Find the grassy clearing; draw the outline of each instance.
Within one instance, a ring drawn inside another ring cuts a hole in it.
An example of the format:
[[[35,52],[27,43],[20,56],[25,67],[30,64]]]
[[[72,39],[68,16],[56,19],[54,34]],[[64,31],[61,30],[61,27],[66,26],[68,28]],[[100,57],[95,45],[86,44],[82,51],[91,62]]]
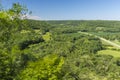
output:
[[[110,55],[116,58],[116,57],[120,57],[120,51],[112,50],[100,50],[102,51],[98,51],[98,55]]]
[[[103,45],[107,45],[110,46],[110,44],[105,42],[106,41],[102,41],[101,39],[101,41]]]
[[[120,45],[120,42],[117,40],[113,40],[115,41],[111,41],[113,42],[119,45]]]

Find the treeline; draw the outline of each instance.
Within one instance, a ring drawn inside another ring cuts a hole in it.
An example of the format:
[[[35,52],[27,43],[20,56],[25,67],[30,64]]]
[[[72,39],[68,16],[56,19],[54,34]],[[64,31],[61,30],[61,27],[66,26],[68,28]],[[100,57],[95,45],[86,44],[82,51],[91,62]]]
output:
[[[119,35],[120,29],[119,25],[120,27],[120,22],[118,21],[112,21],[98,20],[92,20],[94,21],[90,20],[86,21],[87,20],[70,20],[64,21],[65,20],[61,21],[48,21],[48,23],[54,26],[53,32],[62,33],[75,33],[79,31],[86,32],[94,33],[95,34],[110,40],[116,40],[120,41],[120,37]]]

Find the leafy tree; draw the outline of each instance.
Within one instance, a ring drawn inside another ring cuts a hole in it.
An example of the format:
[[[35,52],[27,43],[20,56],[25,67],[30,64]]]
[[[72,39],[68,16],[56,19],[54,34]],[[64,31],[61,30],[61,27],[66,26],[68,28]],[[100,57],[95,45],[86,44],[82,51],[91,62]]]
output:
[[[22,19],[20,18],[26,17],[26,15],[28,11],[28,9],[24,6],[22,6],[18,3],[14,3],[11,9],[8,10],[10,11],[8,11],[10,15],[13,19],[17,18]]]
[[[16,75],[17,75],[20,70],[21,64],[20,59],[21,61],[21,52],[17,44],[15,45],[14,46],[14,41],[15,41],[13,37],[17,34],[15,33],[19,33],[26,25],[26,24],[23,19],[22,21],[20,18],[22,16],[23,16],[25,10],[24,7],[23,8],[20,4],[16,3],[12,5],[14,6],[9,10],[1,10],[0,13],[0,42],[1,46],[0,46],[2,50],[4,51],[0,50],[0,63],[1,61],[0,68],[0,76],[1,80],[13,80]],[[23,24],[25,23],[25,25]]]
[[[46,56],[42,59],[38,60],[40,61],[33,62],[29,62],[28,66],[22,71],[18,77],[19,80],[30,80],[28,79],[35,80],[60,80],[61,76],[60,77],[61,73],[61,70],[63,63],[64,65],[64,60],[61,56],[60,59],[58,56],[54,55],[49,55],[47,56]]]

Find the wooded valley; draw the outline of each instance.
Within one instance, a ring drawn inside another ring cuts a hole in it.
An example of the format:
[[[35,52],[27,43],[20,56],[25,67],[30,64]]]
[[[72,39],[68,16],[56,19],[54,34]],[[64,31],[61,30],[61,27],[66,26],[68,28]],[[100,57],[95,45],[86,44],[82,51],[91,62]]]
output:
[[[99,36],[116,44],[120,45],[120,21],[116,21],[94,20],[74,20],[46,21],[33,20],[25,19],[20,19],[21,14],[27,13],[27,9],[26,9],[19,4],[17,3],[12,5],[14,6],[13,7],[7,11],[3,10],[0,11],[0,80],[120,80],[120,49],[113,46],[101,40],[97,37],[95,36]],[[84,33],[88,33],[88,34],[82,34]],[[79,33],[79,32],[83,32],[83,33]],[[90,34],[94,34],[92,35],[88,35]]]

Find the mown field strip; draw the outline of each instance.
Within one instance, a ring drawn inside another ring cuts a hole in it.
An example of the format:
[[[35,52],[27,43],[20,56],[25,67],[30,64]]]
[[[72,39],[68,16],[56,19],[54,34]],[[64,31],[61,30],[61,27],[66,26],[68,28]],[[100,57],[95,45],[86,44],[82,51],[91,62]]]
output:
[[[98,55],[110,55],[116,58],[119,57],[120,57],[120,52],[119,51],[111,50],[100,50],[102,51],[98,51]]]
[[[79,31],[78,33],[86,34],[87,35],[94,36],[98,38],[102,41],[103,41],[114,47],[118,49],[120,49],[120,45],[117,44],[111,41],[106,39],[99,36],[96,36],[96,35],[85,32],[83,32]]]

